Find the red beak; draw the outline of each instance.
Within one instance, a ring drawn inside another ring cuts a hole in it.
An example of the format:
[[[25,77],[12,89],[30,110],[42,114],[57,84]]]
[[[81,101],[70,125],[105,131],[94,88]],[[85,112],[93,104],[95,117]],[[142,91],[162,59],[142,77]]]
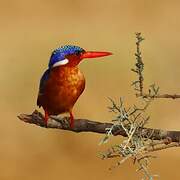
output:
[[[101,57],[111,55],[113,54],[109,52],[104,52],[90,51],[86,51],[88,52],[84,52],[81,56],[82,60],[84,58],[92,58]]]

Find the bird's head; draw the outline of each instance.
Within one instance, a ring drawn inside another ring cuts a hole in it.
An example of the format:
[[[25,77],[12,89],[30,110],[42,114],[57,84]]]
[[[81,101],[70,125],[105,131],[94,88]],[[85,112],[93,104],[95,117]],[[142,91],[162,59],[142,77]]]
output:
[[[80,62],[82,59],[87,58],[93,58],[105,56],[111,55],[113,53],[107,52],[89,51],[85,51],[85,50],[77,46],[69,45],[65,45],[53,51],[51,56],[50,59],[49,64],[49,68],[53,68],[59,66],[77,66]]]

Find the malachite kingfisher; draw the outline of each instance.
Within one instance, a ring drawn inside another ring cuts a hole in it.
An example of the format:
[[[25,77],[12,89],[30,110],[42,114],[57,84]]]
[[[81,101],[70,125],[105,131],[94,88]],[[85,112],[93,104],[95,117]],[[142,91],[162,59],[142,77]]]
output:
[[[45,125],[47,126],[49,115],[57,115],[68,112],[70,115],[70,127],[73,128],[74,126],[74,117],[72,111],[74,105],[77,100],[84,90],[85,88],[85,79],[83,75],[79,69],[78,66],[81,61],[86,58],[93,58],[111,55],[112,53],[108,52],[86,51],[80,47],[71,45],[65,45],[58,48],[53,51],[50,58],[48,68],[44,73],[40,81],[39,91],[37,100],[37,104],[39,107],[43,107],[45,114]]]

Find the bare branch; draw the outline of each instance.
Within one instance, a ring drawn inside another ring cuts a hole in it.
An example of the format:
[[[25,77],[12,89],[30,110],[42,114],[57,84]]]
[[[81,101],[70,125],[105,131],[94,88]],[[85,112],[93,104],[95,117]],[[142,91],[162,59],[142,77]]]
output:
[[[143,93],[143,83],[144,79],[143,76],[144,64],[142,58],[141,52],[140,49],[140,44],[144,39],[141,35],[141,33],[136,33],[136,40],[137,38],[136,45],[136,54],[135,52],[136,60],[135,69],[130,69],[134,72],[138,74],[138,80],[133,82],[132,85],[135,85],[136,90],[139,91],[140,95],[144,94]],[[136,86],[139,85],[139,86],[137,89]]]
[[[48,123],[47,127],[46,127],[44,122],[44,118],[42,114],[36,110],[31,114],[21,114],[17,117],[21,120],[27,123],[34,124],[41,127],[45,128],[52,128],[59,129],[76,132],[92,132],[97,133],[106,134],[108,128],[110,128],[114,125],[111,123],[105,123],[84,119],[76,119],[75,121],[74,128],[72,129],[70,128],[69,123],[69,118],[67,117],[63,117],[65,118],[51,116],[48,121]],[[141,136],[145,138],[149,137],[147,138],[154,140],[160,140],[170,138],[172,142],[180,142],[180,131],[168,131],[160,129],[145,128],[141,128]],[[126,137],[127,137],[127,135],[123,128],[119,126],[114,126],[113,129],[112,134],[115,136],[120,135]],[[139,133],[139,128],[138,131],[134,134]]]

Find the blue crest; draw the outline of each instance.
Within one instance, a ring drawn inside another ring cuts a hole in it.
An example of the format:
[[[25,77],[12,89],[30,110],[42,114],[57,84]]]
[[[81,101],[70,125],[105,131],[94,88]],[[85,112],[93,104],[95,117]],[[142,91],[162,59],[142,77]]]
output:
[[[80,47],[71,45],[67,45],[63,46],[54,50],[52,53],[51,57],[50,58],[49,65],[48,65],[50,69],[53,65],[54,64],[59,61],[64,60],[66,55],[74,54],[75,53],[84,52],[85,50]]]

